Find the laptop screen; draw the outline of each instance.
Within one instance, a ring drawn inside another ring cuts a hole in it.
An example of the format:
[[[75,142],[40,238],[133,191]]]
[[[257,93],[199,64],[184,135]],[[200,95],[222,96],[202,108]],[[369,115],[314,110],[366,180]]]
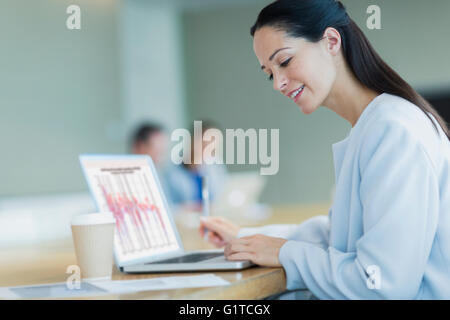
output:
[[[181,249],[173,223],[166,206],[150,157],[146,156],[96,156],[84,155],[79,157],[87,181],[99,211],[103,212],[108,211],[112,212],[116,220],[114,243],[114,250],[116,261],[119,266],[145,261],[148,257],[160,255]]]

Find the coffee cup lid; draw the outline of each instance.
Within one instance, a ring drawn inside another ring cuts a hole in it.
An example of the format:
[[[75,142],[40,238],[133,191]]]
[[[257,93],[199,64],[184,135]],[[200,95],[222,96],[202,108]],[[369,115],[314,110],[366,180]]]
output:
[[[71,225],[87,225],[104,224],[115,223],[116,221],[111,212],[103,212],[99,213],[94,213],[84,214],[78,215],[72,218],[71,223]]]

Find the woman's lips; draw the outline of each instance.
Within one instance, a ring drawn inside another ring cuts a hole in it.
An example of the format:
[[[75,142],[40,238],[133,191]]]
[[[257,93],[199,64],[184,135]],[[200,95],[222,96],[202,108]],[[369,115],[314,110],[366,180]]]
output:
[[[300,89],[301,89],[302,86],[300,86],[300,87],[294,90],[293,90],[287,94],[285,95],[288,97],[292,99],[291,97],[293,93]]]
[[[301,87],[293,91],[289,94],[289,98],[293,100],[294,102],[298,102],[297,101],[303,93],[304,89],[305,89],[305,85],[302,85]],[[290,96],[295,92],[299,90],[300,89],[302,90],[293,98]]]
[[[297,102],[298,101],[300,97],[303,93],[305,89],[304,87],[303,90],[295,97],[294,102]]]

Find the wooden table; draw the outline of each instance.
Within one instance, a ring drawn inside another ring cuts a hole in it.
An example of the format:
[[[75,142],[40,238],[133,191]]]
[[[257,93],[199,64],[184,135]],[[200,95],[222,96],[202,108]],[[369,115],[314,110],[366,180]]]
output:
[[[71,237],[58,242],[48,243],[42,243],[12,248],[0,249],[0,286],[7,286],[30,285],[59,282],[65,282],[69,274],[66,273],[67,266],[77,264]],[[286,280],[283,268],[252,267],[248,269],[240,271],[210,272],[230,282],[229,286],[180,289],[157,291],[145,291],[131,294],[111,295],[95,297],[97,299],[212,299],[216,300],[223,299],[261,299],[282,292],[286,290]],[[257,225],[293,223],[297,224],[309,218],[321,214],[325,216],[328,212],[328,205],[310,205],[308,206],[282,207],[274,209],[271,217],[257,223],[241,219],[240,225]],[[204,242],[199,235],[196,228],[189,227],[177,219],[177,225],[186,250],[211,249],[214,247]],[[112,280],[124,280],[154,278],[165,276],[176,276],[197,275],[201,272],[193,273],[136,274],[125,274],[120,272],[114,267]]]

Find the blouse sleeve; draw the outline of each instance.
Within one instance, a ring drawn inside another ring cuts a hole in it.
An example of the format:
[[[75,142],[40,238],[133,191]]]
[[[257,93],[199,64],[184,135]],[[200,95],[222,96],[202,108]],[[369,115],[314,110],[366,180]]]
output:
[[[271,225],[253,228],[242,228],[237,237],[242,237],[257,234],[261,234],[274,237],[278,237],[291,240],[303,241],[320,246],[324,248],[328,247],[329,233],[329,216],[320,215],[311,218],[298,225]]]
[[[286,272],[288,289],[302,288],[305,284],[320,299],[410,299],[417,296],[433,241],[438,219],[439,205],[439,193],[438,180],[431,161],[416,137],[399,123],[378,123],[365,140],[359,161],[361,178],[360,185],[360,197],[362,208],[363,234],[356,244],[355,252],[343,252],[332,247],[322,248],[303,241],[288,240],[280,250],[279,259]]]

